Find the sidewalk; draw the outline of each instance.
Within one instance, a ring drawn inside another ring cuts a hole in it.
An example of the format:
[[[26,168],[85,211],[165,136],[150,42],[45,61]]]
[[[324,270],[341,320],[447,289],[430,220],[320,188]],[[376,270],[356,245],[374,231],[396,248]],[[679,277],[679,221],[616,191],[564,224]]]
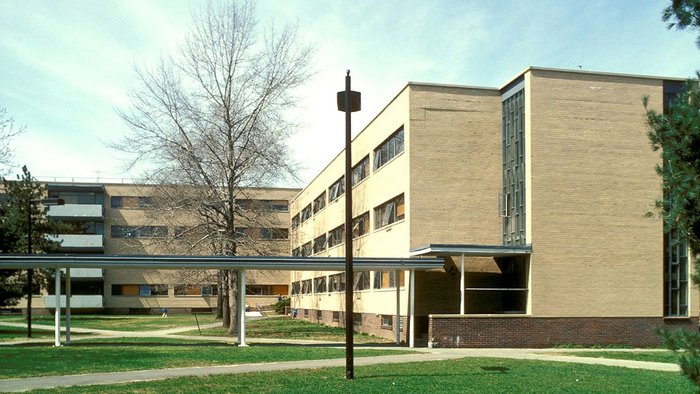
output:
[[[345,358],[337,359],[313,360],[215,366],[177,368],[150,370],[39,377],[19,379],[0,380],[2,392],[16,392],[37,389],[49,389],[59,387],[112,384],[140,381],[151,381],[190,376],[200,376],[300,369],[313,369],[345,366]],[[473,357],[487,357],[551,361],[602,365],[672,372],[680,371],[678,365],[661,363],[558,355],[551,353],[567,352],[571,349],[416,349],[419,353],[413,354],[355,358],[355,366],[381,364],[435,361]]]

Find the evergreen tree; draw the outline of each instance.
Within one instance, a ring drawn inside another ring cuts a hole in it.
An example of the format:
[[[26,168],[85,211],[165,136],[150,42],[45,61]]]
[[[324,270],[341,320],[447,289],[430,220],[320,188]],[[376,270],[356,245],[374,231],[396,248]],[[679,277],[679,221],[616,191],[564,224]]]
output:
[[[60,247],[60,243],[49,239],[46,235],[55,235],[62,233],[70,232],[70,226],[65,223],[47,220],[44,213],[44,206],[35,202],[47,196],[45,187],[33,180],[26,166],[22,168],[23,174],[14,181],[3,178],[3,192],[0,201],[0,253],[22,254],[27,253],[28,229],[28,219],[31,214],[32,226],[32,253],[37,254],[56,253]],[[0,306],[11,306],[16,305],[21,297],[27,293],[27,277],[26,272],[18,270],[0,270]],[[53,270],[34,270],[33,281],[33,288],[35,292],[45,288],[49,278],[53,275]]]

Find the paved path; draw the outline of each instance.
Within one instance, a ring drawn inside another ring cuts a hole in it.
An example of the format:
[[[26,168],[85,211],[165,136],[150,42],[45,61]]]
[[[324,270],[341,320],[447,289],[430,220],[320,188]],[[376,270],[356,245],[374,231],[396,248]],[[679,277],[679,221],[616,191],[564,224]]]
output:
[[[313,360],[248,364],[160,369],[137,371],[115,372],[0,380],[0,390],[4,392],[13,392],[73,386],[111,384],[141,381],[150,381],[189,376],[199,376],[299,369],[310,369],[345,366],[345,358],[326,360]],[[356,366],[391,363],[421,362],[464,358],[469,357],[484,357],[535,360],[602,365],[661,371],[675,372],[679,371],[678,365],[674,364],[588,357],[579,357],[562,353],[575,353],[579,351],[597,351],[590,349],[431,349],[419,348],[412,354],[354,358]],[[235,342],[235,338],[174,335],[179,332],[191,331],[193,327],[179,327],[181,328],[153,331],[132,332],[71,328],[72,332],[90,333],[104,337],[164,337]],[[248,343],[275,343],[293,345],[322,345],[343,347],[343,343],[334,343],[314,341],[262,339],[250,339]],[[23,323],[0,323],[4,325],[13,325]],[[21,342],[13,341],[9,345],[15,345]],[[86,339],[77,336],[75,340]],[[638,349],[620,351],[640,351]],[[611,349],[602,349],[599,351],[608,351]],[[40,341],[31,339],[32,343]],[[365,348],[360,345],[355,348]]]

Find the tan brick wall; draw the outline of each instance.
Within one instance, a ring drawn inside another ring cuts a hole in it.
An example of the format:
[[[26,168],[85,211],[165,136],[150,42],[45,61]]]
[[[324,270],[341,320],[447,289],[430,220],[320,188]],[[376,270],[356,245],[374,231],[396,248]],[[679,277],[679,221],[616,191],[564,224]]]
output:
[[[662,81],[653,79],[534,70],[529,75],[526,95],[531,111],[529,115],[529,132],[531,151],[528,156],[532,177],[527,186],[531,194],[528,213],[531,220],[530,239],[533,249],[531,264],[532,316],[661,316],[663,309],[663,239],[662,224],[653,207],[655,200],[661,196],[660,179],[654,170],[660,155],[650,149],[642,97],[648,95],[651,108],[662,109]],[[697,316],[697,292],[693,297],[692,315]]]
[[[410,244],[413,249],[431,243],[478,244],[496,245],[501,243],[501,223],[498,210],[498,197],[501,190],[501,104],[499,91],[494,89],[436,87],[428,85],[411,85],[410,115],[411,119],[410,138],[411,237]]]
[[[164,306],[171,308],[200,308],[215,307],[217,297],[175,296],[173,285],[180,284],[216,283],[214,280],[203,280],[204,273],[194,274],[190,271],[150,270],[105,270],[104,281],[105,308],[158,308]],[[114,209],[110,207],[110,197],[115,196],[149,196],[153,188],[147,185],[132,185],[110,184],[105,186],[105,254],[161,254],[192,254],[192,250],[176,242],[164,242],[159,239],[123,239],[111,238],[111,225],[158,225],[167,226],[169,234],[173,234],[174,226],[196,223],[196,219],[187,211],[164,213],[151,209],[126,208],[122,209]],[[111,296],[111,284],[169,284],[169,295],[145,297]],[[246,274],[246,284],[273,285],[287,285],[289,281],[289,271],[249,270]],[[299,189],[261,189],[247,189],[240,197],[249,199],[290,200],[298,193]],[[265,241],[272,253],[278,255],[287,255],[289,251],[289,240]],[[270,227],[289,228],[290,212],[278,212],[270,220]],[[251,296],[248,302],[252,307],[273,304],[276,300],[276,294],[271,296]],[[240,254],[258,254],[253,251],[242,248]],[[203,247],[199,254],[211,254],[209,250]],[[245,220],[241,218],[241,225],[245,226]]]

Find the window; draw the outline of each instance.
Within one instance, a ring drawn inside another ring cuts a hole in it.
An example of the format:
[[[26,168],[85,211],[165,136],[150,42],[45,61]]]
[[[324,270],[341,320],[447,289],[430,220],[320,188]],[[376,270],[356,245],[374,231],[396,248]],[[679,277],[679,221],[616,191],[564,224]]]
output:
[[[280,292],[276,292],[276,290],[279,290],[277,286],[269,285],[246,285],[246,295],[263,295],[267,296],[281,294]]]
[[[365,213],[353,219],[353,239],[363,235],[368,233],[369,229],[369,212],[365,212]]]
[[[112,291],[112,295],[119,296],[139,296],[139,285],[127,284],[114,284],[111,289]]]
[[[296,257],[300,257],[301,255],[301,247],[300,249],[299,247],[292,250],[292,256]]]
[[[314,292],[317,293],[323,293],[327,292],[326,278],[325,276],[321,276],[314,279]]]
[[[308,242],[301,246],[301,256],[303,257],[307,257],[311,255],[312,253],[312,243],[310,242]]]
[[[338,311],[333,311],[332,316],[332,321],[334,322],[338,322],[339,320],[340,312]]]
[[[381,327],[384,328],[392,329],[393,327],[393,316],[391,315],[381,315]]]
[[[357,164],[352,168],[352,186],[354,186],[364,179],[369,175],[369,155],[367,155]]]
[[[369,271],[354,272],[354,290],[366,290],[370,289],[370,280],[369,275],[370,275]]]
[[[249,229],[246,227],[235,227],[234,231],[235,233],[235,238],[238,239],[243,239],[248,237],[249,235]]]
[[[502,103],[502,154],[503,166],[501,202],[502,200],[501,214],[503,218],[503,245],[526,245],[525,232],[526,217],[525,206],[525,107],[524,88],[506,98]]]
[[[89,222],[84,222],[72,223],[71,228],[67,230],[64,234],[89,234],[104,235],[104,224],[101,222],[95,222],[91,221]]]
[[[309,310],[308,309],[304,309],[304,313],[303,313],[305,318],[308,318],[309,312]]]
[[[326,199],[326,192],[324,191],[323,193],[316,198],[313,202],[313,213],[315,214],[321,210],[325,207]]]
[[[284,200],[265,200],[243,199],[236,199],[235,203],[238,208],[242,210],[272,211],[279,212],[287,212],[289,208],[288,205],[288,201]]]
[[[102,205],[104,201],[104,196],[102,193],[88,192],[76,192],[54,191],[49,191],[48,196],[50,198],[60,198],[64,200],[65,204],[90,205]]]
[[[214,296],[218,294],[218,290],[217,286],[213,284],[199,285],[185,285],[183,284],[179,285],[174,285],[174,296]]]
[[[689,290],[688,273],[688,242],[680,237],[678,231],[675,230],[665,234],[664,247],[664,303],[665,305],[664,316],[688,316],[688,294]]]
[[[113,225],[111,228],[111,238],[160,238],[167,237],[168,233],[167,227],[163,226],[119,226]]]
[[[251,208],[253,204],[253,201],[249,199],[235,199],[235,204],[239,209],[243,210],[247,210]]]
[[[394,198],[375,208],[375,228],[378,229],[386,226],[390,224],[404,219],[404,195],[402,194]]]
[[[343,176],[339,179],[329,187],[328,193],[329,197],[329,202],[333,201],[337,199],[344,194],[344,176]]]
[[[201,287],[194,285],[175,285],[174,288],[174,292],[175,296],[200,296],[201,294]]]
[[[141,196],[139,197],[138,198],[138,204],[139,208],[150,208],[154,206],[154,202],[152,197],[147,197]]]
[[[309,204],[302,210],[301,215],[301,221],[302,223],[311,218],[312,212],[312,206],[313,205]]]
[[[326,248],[326,235],[324,234],[314,239],[313,244],[313,251],[314,253],[318,253],[323,252]]]
[[[338,274],[330,275],[328,280],[329,280],[328,287],[329,285],[329,292],[338,292],[345,291],[345,273],[340,273]]]
[[[362,314],[360,313],[353,313],[353,325],[362,325]]]
[[[308,294],[312,293],[312,280],[310,279],[305,280],[301,281],[301,294]]]
[[[373,288],[375,289],[392,288],[396,288],[396,271],[375,271],[374,275],[374,279]],[[400,271],[399,278],[399,287],[404,286],[404,271]]]
[[[300,282],[297,281],[292,283],[292,289],[291,293],[292,295],[296,295],[300,293],[301,286],[300,288]]]
[[[292,218],[291,224],[291,228],[294,229],[298,227],[300,222],[300,215],[298,214],[293,217]]]
[[[145,284],[147,285],[139,285],[139,296],[167,296],[168,294],[167,290],[169,286],[162,284],[155,284],[151,285]]]
[[[211,284],[209,285],[205,285],[201,286],[201,295],[204,296],[214,296],[218,295],[218,289],[217,285]]]
[[[404,130],[402,125],[398,130],[374,150],[374,168],[375,170],[381,167],[392,159],[404,150]]]
[[[289,208],[289,204],[288,201],[284,200],[270,200],[270,208],[272,211],[283,212],[288,212]]]
[[[261,228],[261,238],[265,240],[283,240],[288,239],[288,229],[284,228]]]
[[[327,243],[329,248],[340,244],[344,242],[345,233],[344,230],[344,224],[343,224],[331,230],[328,234]]]
[[[123,201],[121,196],[114,196],[110,198],[110,207],[113,208],[122,208],[123,206]]]

